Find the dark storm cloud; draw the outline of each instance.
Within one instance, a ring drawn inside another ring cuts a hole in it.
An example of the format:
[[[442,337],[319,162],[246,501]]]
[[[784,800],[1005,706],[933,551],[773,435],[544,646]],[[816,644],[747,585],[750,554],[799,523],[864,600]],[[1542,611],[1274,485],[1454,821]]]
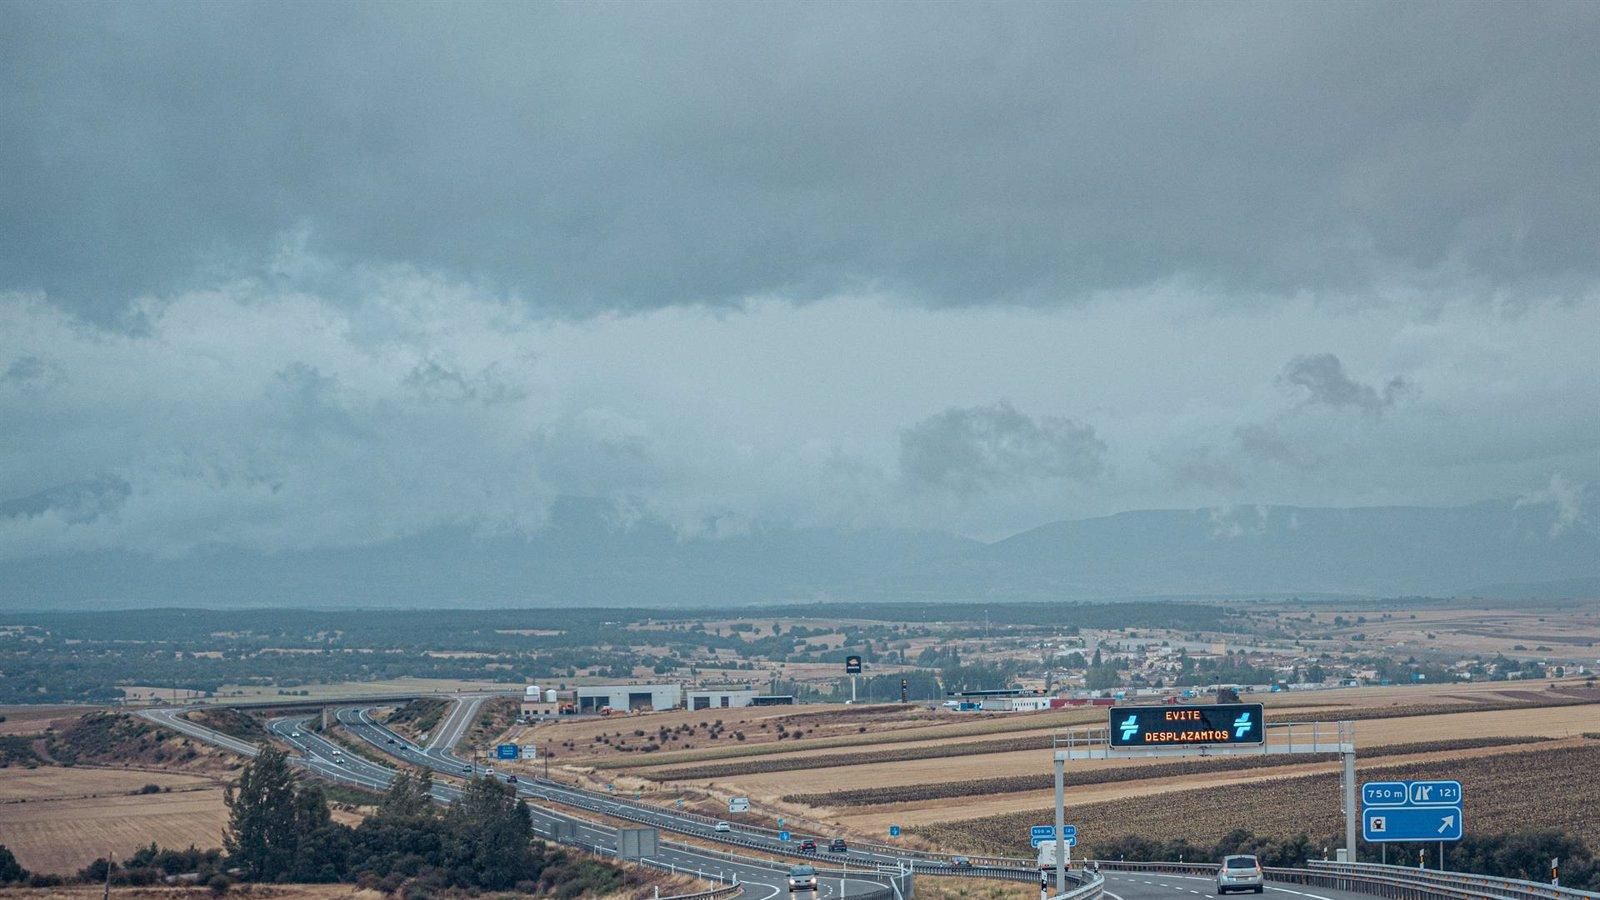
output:
[[[1346,374],[1338,357],[1330,353],[1295,357],[1286,366],[1279,380],[1304,390],[1307,403],[1337,408],[1352,407],[1371,414],[1380,414],[1412,389],[1404,378],[1397,376],[1385,384],[1381,392],[1373,386],[1356,382]]]
[[[264,263],[283,234],[304,228],[314,248],[339,262],[400,262],[478,280],[562,313],[734,300],[763,293],[802,298],[868,285],[928,303],[1041,302],[1174,278],[1233,291],[1587,290],[1600,270],[1593,243],[1600,232],[1600,116],[1600,4],[935,4],[45,4],[9,3],[0,12],[0,288],[38,289],[104,318],[140,291],[165,291]]]
[[[993,488],[1006,488],[1042,479],[1089,479],[1101,473],[1106,447],[1091,426],[1056,417],[1043,417],[1037,420],[1018,411],[1009,402],[1001,401],[988,406],[952,408],[921,421],[900,433],[900,461],[902,476],[915,488],[937,487],[962,494],[978,493]]]

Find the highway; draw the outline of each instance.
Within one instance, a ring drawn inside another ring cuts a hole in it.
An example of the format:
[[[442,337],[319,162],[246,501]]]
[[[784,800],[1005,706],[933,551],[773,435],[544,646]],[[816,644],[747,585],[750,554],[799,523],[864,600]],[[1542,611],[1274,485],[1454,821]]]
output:
[[[268,730],[299,753],[290,762],[327,780],[351,784],[377,791],[385,790],[398,772],[348,751],[307,727],[312,716],[276,718],[268,722]],[[739,896],[751,900],[771,900],[787,892],[788,866],[661,840],[659,853],[649,861],[708,879],[738,882],[744,889]],[[484,697],[471,697],[458,704],[425,749],[406,742],[369,719],[363,709],[342,709],[337,712],[342,725],[407,762],[460,776],[467,764],[451,756],[449,744],[466,731]],[[529,803],[536,832],[551,838],[558,823],[569,823],[574,844],[614,854],[617,842],[616,829]],[[152,709],[139,712],[145,719],[247,757],[254,757],[259,749],[251,743],[204,727],[183,718],[179,709]],[[835,900],[884,890],[882,882],[859,877],[829,877],[819,879],[819,900]],[[450,803],[461,795],[461,789],[447,782],[434,782],[433,797],[441,803]],[[541,793],[518,784],[518,792],[527,799],[541,799]],[[386,743],[391,736],[397,741],[393,746]]]
[[[1106,880],[1104,890],[1105,896],[1118,900],[1173,900],[1186,897],[1216,898],[1214,879],[1192,876],[1108,871],[1103,873]],[[1371,895],[1337,890],[1296,886],[1278,886],[1268,881],[1263,897],[1281,900],[1371,900]],[[1251,894],[1231,894],[1227,897],[1258,896]]]
[[[888,851],[857,846],[842,854],[820,853],[813,857],[798,854],[798,842],[804,835],[796,833],[789,842],[780,841],[776,834],[730,822],[731,832],[717,832],[714,822],[645,803],[557,783],[521,773],[518,786],[520,795],[612,816],[709,841],[761,851],[827,866],[855,865],[875,869],[878,865],[898,866],[913,855],[910,851]],[[378,749],[404,761],[460,777],[472,772],[474,763],[454,756],[451,745],[430,739],[427,748],[416,746],[371,718],[371,708],[345,707],[335,713],[346,730]],[[465,728],[449,724],[459,719],[470,722],[471,715],[457,716],[455,711],[435,733],[455,733],[458,738]],[[923,859],[922,865],[948,866],[943,860]],[[826,847],[826,836],[815,836],[820,846]],[[504,781],[508,773],[500,772],[493,776]],[[457,711],[472,701],[464,699]]]

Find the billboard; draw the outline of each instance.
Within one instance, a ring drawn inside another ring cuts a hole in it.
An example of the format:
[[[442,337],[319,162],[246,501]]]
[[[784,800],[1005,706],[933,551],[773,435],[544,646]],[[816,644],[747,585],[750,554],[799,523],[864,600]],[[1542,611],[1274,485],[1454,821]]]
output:
[[[862,671],[862,658],[858,655],[848,655],[845,662],[846,673],[851,675],[860,674]]]
[[[1109,718],[1111,746],[1122,748],[1182,746],[1214,744],[1261,744],[1264,740],[1263,708],[1261,704],[1214,704],[1210,705],[1146,707],[1112,706]]]
[[[618,859],[645,859],[654,857],[658,854],[659,840],[658,828],[618,828],[617,835]]]

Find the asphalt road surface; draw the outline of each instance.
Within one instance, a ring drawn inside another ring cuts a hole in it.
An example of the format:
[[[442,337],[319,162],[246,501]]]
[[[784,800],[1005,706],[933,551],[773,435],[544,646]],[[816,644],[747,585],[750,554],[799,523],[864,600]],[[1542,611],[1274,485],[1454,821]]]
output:
[[[1160,874],[1105,872],[1105,895],[1113,900],[1180,900],[1184,898],[1217,898],[1214,879],[1194,876],[1164,875]],[[1261,896],[1271,900],[1371,900],[1371,895],[1295,885],[1278,886],[1269,881],[1263,895],[1229,893],[1227,897],[1246,897]]]

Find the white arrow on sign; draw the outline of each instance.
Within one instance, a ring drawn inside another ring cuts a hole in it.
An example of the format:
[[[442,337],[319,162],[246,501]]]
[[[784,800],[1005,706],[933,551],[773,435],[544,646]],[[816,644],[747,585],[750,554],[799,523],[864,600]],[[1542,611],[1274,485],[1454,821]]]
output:
[[[1455,823],[1455,816],[1453,815],[1443,817],[1441,826],[1438,828],[1438,833],[1444,833],[1454,827]]]

